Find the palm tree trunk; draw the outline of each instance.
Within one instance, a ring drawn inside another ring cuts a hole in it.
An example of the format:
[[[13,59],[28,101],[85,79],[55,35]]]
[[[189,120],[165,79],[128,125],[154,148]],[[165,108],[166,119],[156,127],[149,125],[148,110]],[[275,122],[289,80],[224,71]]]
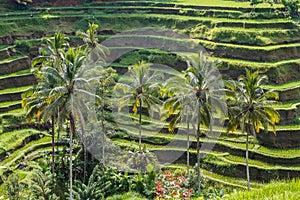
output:
[[[189,140],[189,130],[190,132],[189,123],[189,116],[187,116],[187,170],[188,178],[190,178],[190,169],[189,171],[190,166],[189,159],[190,161],[189,150],[190,143]]]
[[[73,177],[73,173],[72,168],[73,168],[72,163],[72,147],[73,133],[75,136],[75,123],[74,118],[72,113],[70,113],[70,158],[69,167],[70,187],[70,200],[73,200],[73,196],[72,192],[73,188],[73,179],[72,181]]]
[[[83,158],[83,183],[85,183],[87,171],[87,152],[85,144],[86,146],[86,139],[84,129],[84,124],[82,120],[80,120],[80,126],[82,137],[82,142],[81,146],[82,144]]]
[[[105,137],[104,122],[104,109],[103,107],[101,112],[102,112],[101,120],[102,132],[101,137],[102,135],[102,148],[101,146],[102,152],[102,174],[104,177],[105,169],[105,154],[104,156],[105,150]]]
[[[54,156],[55,152],[55,148],[54,141],[55,143],[54,139],[55,135],[55,129],[54,131],[55,127],[55,122],[54,115],[52,115],[52,121],[51,119],[52,123],[52,133],[51,137],[52,141],[51,140],[52,150],[52,168],[51,166],[52,175],[54,175],[55,169],[55,159],[54,161],[55,157]]]
[[[246,141],[246,168],[247,182],[247,187],[249,192],[250,190],[250,176],[249,172],[248,157],[248,141],[249,143],[248,138],[249,135],[247,130]]]
[[[85,139],[86,139],[85,136],[83,128],[82,129],[82,137],[83,141],[82,141],[83,157],[84,161],[83,176],[83,182],[85,183],[86,178],[87,166],[87,151],[85,145],[86,144]]]
[[[141,130],[142,116],[141,110],[142,108],[142,103],[140,99],[139,101],[139,152],[142,152],[142,149],[141,144],[142,146],[141,141],[141,136],[142,138],[141,134]]]
[[[201,188],[201,182],[200,165],[200,137],[201,133],[200,126],[200,118],[201,116],[200,111],[200,107],[199,105],[198,112],[198,116],[197,133],[197,172],[198,188],[198,192],[199,194],[201,190],[200,186]]]
[[[57,133],[57,141],[59,141],[60,137],[60,118],[59,107],[57,107],[57,122],[58,126]],[[58,155],[60,155],[59,152],[59,147],[57,144],[57,151]]]

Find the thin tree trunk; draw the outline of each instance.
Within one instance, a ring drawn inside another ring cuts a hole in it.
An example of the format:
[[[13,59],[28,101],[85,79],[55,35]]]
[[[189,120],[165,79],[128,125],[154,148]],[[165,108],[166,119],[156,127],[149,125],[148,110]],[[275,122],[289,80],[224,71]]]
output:
[[[200,193],[201,189],[201,182],[200,165],[200,137],[201,133],[200,126],[200,116],[201,118],[200,110],[200,106],[199,104],[198,111],[198,116],[197,133],[197,172],[198,188],[198,193]]]
[[[101,112],[102,112],[101,120],[102,132],[101,137],[102,135],[102,148],[101,146],[102,150],[102,174],[104,177],[105,169],[105,155],[104,157],[105,149],[105,136],[104,121],[104,107],[103,107]]]
[[[57,132],[57,141],[59,141],[60,137],[60,120],[59,107],[56,109],[58,110],[57,113],[57,123],[58,127]],[[57,145],[57,151],[58,155],[60,155],[59,152],[59,145]]]
[[[70,160],[69,165],[70,163],[69,167],[70,185],[70,200],[73,200],[73,196],[72,192],[73,188],[73,173],[72,168],[73,170],[72,161],[72,147],[73,137],[73,133],[75,136],[75,123],[74,118],[72,113],[70,113]]]
[[[187,170],[188,178],[190,178],[190,172],[189,167],[190,169],[190,164],[189,159],[190,161],[189,148],[190,145],[189,138],[190,137],[189,134],[190,129],[189,124],[189,116],[187,116]]]
[[[139,152],[142,152],[142,149],[141,144],[142,146],[141,141],[141,136],[142,138],[141,134],[141,130],[142,116],[141,110],[142,108],[142,103],[140,99],[139,106]]]
[[[197,174],[198,188],[198,192],[199,194],[201,189],[200,187],[201,185],[200,181],[201,182],[200,167],[200,143],[199,139],[200,141],[200,136],[198,130],[197,132]],[[198,126],[197,130],[201,129],[199,127],[200,127],[198,123]]]
[[[83,177],[83,181],[85,184],[86,177],[87,165],[86,161],[87,162],[86,154],[87,156],[87,154],[85,146],[85,138],[84,131],[82,128],[82,139],[83,139],[82,143],[83,155],[84,162]]]
[[[247,130],[246,141],[246,168],[247,182],[247,187],[249,192],[250,190],[250,176],[249,172],[248,157],[248,141],[249,143],[248,139],[248,135],[249,135]]]
[[[83,183],[85,183],[87,170],[87,161],[86,154],[87,152],[85,144],[86,146],[86,139],[84,129],[84,122],[80,120],[80,126],[82,137],[82,143],[83,159]]]
[[[51,119],[52,123],[52,133],[51,137],[52,141],[51,140],[52,150],[52,168],[51,166],[52,175],[54,175],[55,169],[55,159],[54,161],[55,157],[54,156],[55,152],[55,148],[54,141],[55,143],[54,139],[55,135],[55,129],[54,131],[55,127],[55,122],[54,115],[52,115],[52,121]]]
[[[197,134],[197,173],[198,177],[197,175],[198,181],[198,193],[200,193],[201,189],[201,182],[200,165],[200,137],[201,133],[200,126],[201,118],[200,107],[200,103],[199,101],[198,110],[198,117]]]

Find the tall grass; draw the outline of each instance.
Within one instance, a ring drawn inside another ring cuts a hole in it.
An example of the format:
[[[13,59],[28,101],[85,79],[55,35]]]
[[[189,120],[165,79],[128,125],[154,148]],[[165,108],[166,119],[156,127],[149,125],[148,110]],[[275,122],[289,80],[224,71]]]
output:
[[[273,182],[263,187],[259,190],[257,190],[249,192],[240,192],[229,195],[223,199],[228,200],[272,200],[299,200],[300,198],[300,180],[298,179],[292,179],[294,180],[278,182]]]

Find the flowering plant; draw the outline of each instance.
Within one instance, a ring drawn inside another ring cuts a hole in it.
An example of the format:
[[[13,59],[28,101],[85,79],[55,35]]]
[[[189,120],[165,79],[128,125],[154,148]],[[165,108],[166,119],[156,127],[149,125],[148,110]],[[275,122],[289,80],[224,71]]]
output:
[[[155,191],[156,199],[175,199],[173,198],[180,199],[190,199],[191,196],[193,192],[192,188],[188,188],[188,180],[182,174],[178,175],[173,175],[170,171],[166,171],[166,172],[160,175],[155,181]]]

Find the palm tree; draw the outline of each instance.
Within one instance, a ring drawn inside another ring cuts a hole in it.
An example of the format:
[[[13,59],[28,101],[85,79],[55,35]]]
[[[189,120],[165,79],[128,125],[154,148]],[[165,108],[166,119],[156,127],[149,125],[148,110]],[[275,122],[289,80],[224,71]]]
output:
[[[57,108],[62,121],[64,119],[68,119],[70,124],[70,192],[70,199],[72,199],[72,154],[73,135],[75,135],[76,129],[76,119],[79,119],[81,128],[84,125],[85,115],[81,110],[87,111],[89,109],[85,102],[84,96],[89,96],[95,98],[95,95],[92,94],[87,90],[88,80],[86,80],[82,77],[80,77],[80,70],[83,66],[86,56],[85,52],[81,48],[75,49],[70,47],[67,52],[63,54],[63,60],[60,66],[50,66],[44,65],[41,69],[41,77],[44,77],[43,81],[38,84],[44,85],[45,82],[51,81],[53,87],[48,88],[46,100],[47,104],[43,108],[40,114],[44,119],[48,119],[53,111]]]
[[[174,82],[170,85],[176,90],[176,82],[178,89],[178,94],[174,96],[174,100],[171,99],[174,103],[172,110],[175,108],[187,109],[192,111],[191,116],[192,116],[190,121],[197,121],[197,128],[196,132],[197,144],[197,169],[198,189],[198,193],[200,193],[201,178],[200,169],[200,137],[202,134],[201,129],[201,125],[208,127],[212,132],[213,120],[213,116],[214,112],[222,113],[226,113],[226,108],[225,101],[223,101],[223,96],[224,90],[222,86],[222,81],[220,76],[215,68],[216,62],[212,62],[200,52],[199,57],[199,62],[192,60],[187,60],[187,64],[188,66],[187,70],[183,71],[183,77],[172,80],[167,82]]]
[[[54,81],[49,77],[44,77],[39,73],[39,69],[44,65],[55,67],[59,67],[59,63],[61,63],[63,54],[66,48],[69,47],[68,39],[63,33],[57,32],[53,38],[49,38],[45,39],[45,42],[39,50],[41,54],[32,60],[32,67],[36,69],[36,76],[39,82],[37,86],[25,93],[23,96],[22,104],[27,114],[27,120],[31,121],[34,116],[39,120],[47,121],[49,119],[41,119],[40,114],[47,104],[46,100],[48,96],[50,91],[54,86]],[[52,136],[52,173],[56,172],[55,171],[55,165],[54,158],[55,150],[54,152],[55,124],[55,118],[57,113],[57,109],[53,109],[51,112]]]
[[[153,110],[159,110],[158,104],[162,103],[155,94],[158,94],[157,90],[159,85],[159,81],[162,76],[157,72],[150,72],[150,65],[143,62],[138,63],[140,64],[136,64],[128,68],[129,78],[122,82],[117,83],[114,88],[117,91],[121,90],[123,92],[123,96],[119,100],[119,112],[123,106],[128,106],[133,100],[133,112],[135,115],[139,112],[139,152],[142,152],[142,147],[141,140],[142,136],[141,132],[142,116],[142,106],[146,106],[150,115],[153,115]]]
[[[89,22],[89,27],[86,32],[81,31],[77,31],[76,34],[80,37],[82,38],[86,45],[87,50],[89,57],[93,62],[98,61],[106,62],[105,61],[106,55],[110,54],[108,48],[98,43],[97,30],[99,26],[98,24],[90,23]]]
[[[246,70],[246,76],[243,75],[239,77],[238,82],[233,82],[235,81],[228,82],[228,87],[231,92],[228,94],[229,116],[229,124],[228,131],[235,131],[239,126],[243,133],[246,132],[246,164],[247,186],[249,192],[250,190],[250,178],[248,160],[248,150],[249,136],[250,134],[254,135],[259,132],[262,126],[266,132],[270,126],[275,134],[276,130],[275,123],[278,123],[280,119],[279,113],[271,106],[274,101],[269,99],[277,99],[279,94],[271,90],[265,90],[262,88],[262,84],[267,81],[267,76],[261,74],[257,71],[252,73],[248,70]]]
[[[100,65],[104,65],[106,56],[107,55],[109,54],[109,49],[104,46],[98,43],[97,32],[97,30],[99,26],[98,24],[90,23],[89,22],[89,27],[85,32],[81,31],[77,31],[76,33],[78,36],[82,38],[85,43],[85,50],[87,53],[88,57],[87,59],[91,66],[94,66],[95,63],[99,63],[100,61]],[[87,166],[86,168],[87,156],[87,152],[86,148],[84,144],[86,144],[84,132],[82,129],[83,139],[82,145],[84,157],[84,173],[83,182],[85,182],[86,176],[86,172]],[[102,147],[102,154],[104,151],[104,146],[103,144]],[[104,139],[104,134],[103,136],[102,139]],[[102,131],[103,134],[105,133]],[[104,169],[104,167],[103,166],[103,171]],[[103,143],[104,144],[104,140]]]
[[[193,93],[189,90],[190,86],[188,80],[184,78],[184,74],[183,76],[176,76],[172,78],[168,79],[165,85],[165,92],[169,98],[164,102],[164,109],[167,110],[167,117],[171,117],[171,120],[169,124],[169,131],[173,132],[177,124],[182,120],[186,120],[187,130],[187,168],[188,178],[190,175],[189,169],[190,167],[189,160],[190,132],[190,123],[193,124],[193,120],[195,120],[195,116],[190,115],[194,113],[193,109],[195,97]]]

